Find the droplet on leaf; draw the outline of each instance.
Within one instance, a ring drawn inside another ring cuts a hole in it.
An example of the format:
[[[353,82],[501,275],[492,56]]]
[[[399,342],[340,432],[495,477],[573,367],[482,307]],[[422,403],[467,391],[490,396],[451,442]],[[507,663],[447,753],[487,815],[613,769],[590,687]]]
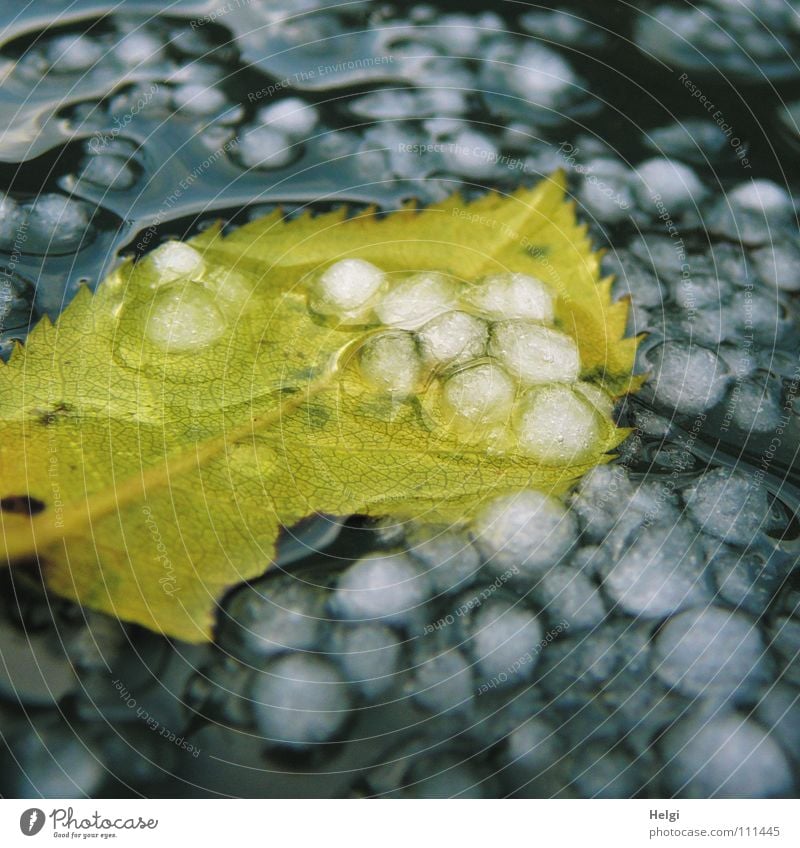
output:
[[[157,284],[161,284],[174,281],[186,277],[200,277],[204,270],[204,263],[201,254],[189,245],[175,241],[169,241],[160,246],[151,253],[147,259],[152,265],[158,276]]]
[[[599,414],[587,401],[580,397],[569,386],[557,385],[531,390],[522,401],[518,414],[516,430],[520,448],[544,463],[564,465],[581,462],[595,452],[601,440],[601,424]]]
[[[198,350],[207,347],[224,335],[227,329],[227,322],[215,302],[213,295],[198,283],[184,286],[176,286],[164,291],[154,299],[146,324],[145,333],[149,341],[169,351],[178,353]]]
[[[556,330],[523,321],[506,321],[493,325],[489,347],[490,354],[496,357],[522,382],[533,384],[556,382],[572,382],[577,380],[580,370],[580,360],[577,346],[572,338]]]
[[[456,301],[455,289],[452,282],[444,275],[436,272],[423,272],[412,276],[394,286],[382,299],[375,310],[378,317],[383,324],[404,329],[417,329],[435,317],[453,309]]]
[[[582,394],[585,399],[601,413],[610,418],[612,415],[614,407],[614,400],[608,393],[598,386],[593,383],[584,381],[580,381],[574,384],[575,389]]]
[[[360,358],[361,373],[368,384],[376,389],[400,397],[412,394],[419,383],[421,372],[421,365],[414,338],[411,334],[403,332],[388,332],[370,338],[362,350]]]
[[[512,319],[524,319],[552,323],[554,319],[554,307],[552,295],[546,285],[540,279],[521,273],[496,274],[487,278],[470,293],[469,300],[476,308],[489,317]]]
[[[319,314],[336,318],[343,323],[363,323],[368,316],[375,297],[384,285],[385,277],[383,271],[371,263],[360,259],[345,259],[332,264],[319,276],[311,290],[309,304],[311,309]]]
[[[508,418],[514,400],[515,388],[512,381],[503,369],[493,364],[487,363],[464,369],[450,377],[445,384],[443,391],[443,402],[448,416],[455,421],[477,425],[483,425],[501,422]]]
[[[477,358],[483,354],[488,336],[488,331],[485,322],[464,312],[452,311],[438,316],[423,326],[418,335],[424,356],[430,363],[445,364],[462,362]]]

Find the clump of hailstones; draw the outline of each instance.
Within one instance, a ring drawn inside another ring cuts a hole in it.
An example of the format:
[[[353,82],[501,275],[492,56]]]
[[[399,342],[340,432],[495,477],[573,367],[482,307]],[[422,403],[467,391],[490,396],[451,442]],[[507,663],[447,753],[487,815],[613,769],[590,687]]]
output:
[[[399,401],[417,396],[434,426],[443,426],[467,444],[482,444],[493,451],[522,453],[548,465],[568,465],[589,459],[614,423],[611,419],[612,400],[600,385],[581,380],[581,360],[575,339],[557,326],[555,295],[543,280],[521,273],[497,273],[467,286],[439,272],[421,272],[400,276],[387,274],[375,265],[362,259],[346,259],[333,263],[316,276],[309,288],[309,310],[340,328],[369,329],[358,355],[359,372],[366,385]]]

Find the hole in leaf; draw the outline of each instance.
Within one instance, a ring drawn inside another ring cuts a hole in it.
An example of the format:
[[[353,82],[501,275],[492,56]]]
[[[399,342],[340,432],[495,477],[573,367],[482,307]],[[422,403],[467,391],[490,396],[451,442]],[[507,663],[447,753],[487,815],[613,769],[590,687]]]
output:
[[[34,516],[40,513],[46,508],[45,503],[37,498],[33,498],[27,495],[11,495],[0,499],[0,509],[5,512]]]

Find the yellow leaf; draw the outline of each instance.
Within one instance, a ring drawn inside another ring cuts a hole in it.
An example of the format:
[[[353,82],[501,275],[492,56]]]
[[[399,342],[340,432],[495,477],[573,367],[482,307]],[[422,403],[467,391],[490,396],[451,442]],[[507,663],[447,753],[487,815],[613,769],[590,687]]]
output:
[[[192,642],[211,638],[216,603],[231,584],[260,575],[272,560],[280,529],[314,513],[382,515],[438,521],[466,521],[485,499],[525,486],[561,492],[590,468],[606,460],[627,433],[614,427],[606,401],[636,387],[631,376],[636,340],[623,338],[628,305],[610,301],[610,280],[599,280],[599,262],[564,195],[562,174],[506,197],[490,194],[467,205],[457,196],[422,211],[409,207],[383,218],[372,210],[349,218],[344,211],[287,221],[276,213],[226,235],[214,227],[185,245],[163,247],[135,265],[126,262],[92,294],[82,290],[55,325],[42,321],[0,372],[0,499],[4,563],[39,563],[49,589],[85,605]],[[321,284],[331,267],[346,275],[355,259],[376,289],[354,312],[331,309]],[[493,292],[522,278],[540,317],[498,314]],[[448,359],[435,345],[463,337],[454,331],[439,338],[429,322],[443,313],[475,336],[471,354]],[[566,355],[543,353],[532,377],[529,351],[552,342]],[[421,328],[405,312],[443,301]],[[559,428],[542,428],[555,412],[567,410]],[[576,346],[574,374],[567,355]]]

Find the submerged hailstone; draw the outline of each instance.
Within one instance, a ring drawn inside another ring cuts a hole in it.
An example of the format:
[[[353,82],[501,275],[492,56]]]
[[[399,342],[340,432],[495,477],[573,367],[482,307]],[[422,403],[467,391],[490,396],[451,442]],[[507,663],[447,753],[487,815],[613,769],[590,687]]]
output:
[[[418,329],[432,319],[453,309],[456,299],[454,285],[444,275],[434,272],[423,272],[414,275],[396,285],[383,297],[374,310],[381,322],[387,325],[404,329]]]
[[[492,364],[481,364],[460,371],[446,381],[443,391],[443,399],[446,409],[455,420],[476,425],[483,425],[505,421],[510,414],[515,393],[514,384],[502,368]]]
[[[439,714],[452,710],[457,711],[466,711],[471,705],[475,689],[471,665],[459,650],[452,649],[445,652],[421,656],[414,668],[413,677],[408,687],[416,703],[428,712]]]
[[[394,684],[394,677],[402,655],[402,645],[396,633],[385,625],[368,623],[352,625],[348,623],[333,631],[330,646],[330,655],[337,661],[349,684],[369,698],[378,696]]]
[[[22,211],[14,199],[8,196],[0,194],[0,247],[7,249],[11,248],[18,236],[18,230],[23,219],[23,215]]]
[[[114,55],[125,65],[137,67],[143,64],[156,61],[162,57],[164,50],[164,45],[160,39],[153,34],[137,29],[128,32],[114,44]]]
[[[601,437],[601,424],[597,410],[568,386],[556,385],[533,390],[523,399],[516,424],[516,431],[520,447],[544,463],[567,464],[578,463],[585,459],[593,452]]]
[[[699,413],[721,401],[729,381],[726,365],[711,350],[695,345],[678,342],[671,342],[659,346],[651,354],[655,371],[650,381],[657,401],[684,414]]]
[[[430,583],[426,576],[409,556],[401,554],[378,554],[364,557],[349,567],[340,575],[332,602],[333,612],[341,618],[353,621],[366,620],[376,620],[394,624],[405,624],[429,598],[431,593]]]
[[[706,720],[699,718],[685,719],[668,731],[660,742],[666,764],[664,770],[671,792],[681,797],[696,798],[751,798],[782,797],[791,792],[793,783],[791,770],[778,740],[768,734],[757,722],[738,713],[719,713]]]
[[[90,216],[82,203],[58,194],[43,194],[23,206],[26,216],[27,236],[26,247],[33,252],[41,254],[67,252],[75,249],[91,240]]]
[[[577,536],[576,518],[558,499],[535,490],[525,490],[513,494],[498,497],[481,509],[473,521],[472,530],[476,546],[495,571],[518,566],[524,574],[537,577],[556,565],[573,544]]]
[[[222,111],[229,103],[224,92],[212,85],[208,85],[200,82],[194,83],[189,82],[175,87],[172,92],[172,99],[175,109],[186,115],[195,116],[207,116]]]
[[[792,214],[793,207],[791,199],[788,193],[783,187],[772,181],[764,179],[757,179],[749,182],[744,182],[740,184],[729,193],[728,200],[731,205],[747,211],[762,213],[766,216],[775,216],[784,221],[788,221]]]
[[[100,757],[66,725],[40,722],[36,724],[32,721],[30,727],[19,733],[9,746],[20,765],[17,777],[12,777],[15,770],[9,769],[7,780],[16,780],[12,790],[21,797],[68,798],[77,795],[92,796],[97,792],[108,772]]]
[[[761,279],[776,287],[785,291],[800,292],[800,245],[796,240],[780,239],[776,238],[770,240],[769,244],[751,253],[756,270]]]
[[[48,63],[55,71],[63,73],[85,71],[91,68],[103,58],[105,51],[102,44],[86,35],[76,34],[66,34],[54,38],[47,46],[45,53]]]
[[[620,161],[603,157],[589,159],[584,166],[584,177],[578,192],[578,199],[582,207],[588,214],[604,223],[610,224],[624,220],[629,216],[634,203],[633,189],[634,185],[632,172]]]
[[[571,567],[564,566],[546,573],[534,588],[532,594],[550,621],[568,623],[570,627],[581,628],[592,628],[600,625],[607,615],[601,594],[588,575]]]
[[[312,649],[323,625],[325,593],[313,586],[286,574],[268,577],[256,584],[244,587],[235,593],[228,608],[230,622],[223,632],[224,648],[240,659],[251,661],[292,650]]]
[[[527,720],[516,724],[507,739],[507,749],[506,758],[509,768],[527,778],[539,778],[546,774],[549,768],[562,757],[562,749],[557,730],[539,716],[533,716]]]
[[[702,695],[709,698],[726,699],[738,694],[754,695],[758,684],[767,677],[768,658],[763,638],[754,621],[742,613],[730,611],[714,606],[686,611],[675,616],[660,630],[654,644],[653,659],[655,672],[666,684],[691,696]]]
[[[425,524],[414,528],[405,536],[408,552],[414,559],[422,563],[426,569],[426,575],[436,593],[447,593],[463,587],[474,580],[480,569],[481,561],[477,549],[473,546],[467,533],[447,527],[437,527]]]
[[[567,61],[558,53],[537,42],[531,41],[524,44],[514,62],[503,63],[502,72],[511,90],[537,106],[548,108],[556,108],[559,102],[578,81],[576,75]]]
[[[554,319],[554,307],[552,295],[546,285],[538,279],[521,273],[491,275],[470,293],[469,299],[476,308],[488,316],[498,319],[523,319],[551,323]]]
[[[725,132],[713,121],[701,118],[686,118],[686,119],[642,132],[642,140],[645,146],[660,153],[668,150],[672,156],[702,166],[719,159],[724,152],[728,142]]]
[[[574,382],[578,377],[580,370],[580,360],[577,346],[572,338],[556,330],[523,321],[504,321],[493,326],[488,352],[496,357],[522,382],[533,384],[556,382]]]
[[[16,273],[10,273],[5,268],[5,278],[0,286],[0,330],[4,331],[9,329],[26,327],[36,316],[36,309],[32,305],[34,287],[32,283]]]
[[[768,526],[769,514],[769,504],[766,490],[755,482],[750,476],[718,468],[708,472],[686,489],[684,493],[688,513],[704,532],[732,544],[747,546]]]
[[[409,90],[377,90],[359,96],[351,101],[349,105],[350,110],[357,116],[374,120],[406,119],[419,117],[419,98],[417,94]]]
[[[707,603],[711,600],[708,584],[703,575],[703,559],[696,554],[695,533],[681,525],[649,526],[638,531],[633,540],[607,570],[602,586],[611,600],[629,615],[647,618],[662,618],[676,613],[685,608]]]
[[[769,243],[777,231],[784,227],[791,227],[794,214],[794,209],[791,197],[783,187],[771,181],[762,179],[743,182],[737,186],[726,195],[720,197],[705,216],[705,224],[710,231],[747,244]]]
[[[582,477],[572,497],[571,510],[580,518],[586,540],[593,543],[601,542],[606,536],[624,516],[633,497],[634,491],[625,465],[598,465]],[[635,520],[640,523],[639,516],[634,516]]]
[[[513,685],[532,676],[538,656],[534,649],[543,637],[543,629],[536,615],[521,604],[503,599],[493,599],[477,609],[471,617],[469,624],[470,636],[470,648],[479,673],[487,679],[493,679],[500,685]]]
[[[421,365],[414,338],[410,333],[394,332],[371,337],[365,344],[360,357],[360,364],[362,376],[372,387],[398,397],[403,397],[412,394],[420,381],[421,373]]]
[[[692,168],[680,162],[667,158],[653,158],[639,165],[636,170],[641,181],[635,190],[640,205],[644,208],[655,199],[660,199],[669,211],[678,212],[693,207],[703,198],[706,192],[702,183]]]
[[[496,167],[500,154],[499,150],[489,137],[482,133],[468,128],[458,134],[452,146],[448,145],[445,149],[446,166],[455,173],[474,178],[488,177],[492,174]]]
[[[267,665],[255,684],[252,694],[256,724],[259,730],[269,741],[294,747],[304,747],[329,740],[336,734],[348,718],[351,704],[347,686],[337,669],[328,661],[317,657],[298,653],[280,657]]]
[[[384,285],[385,275],[380,269],[368,261],[360,259],[345,259],[337,262],[326,269],[315,282],[310,295],[310,308],[320,314],[334,317],[343,323],[362,323],[367,317],[374,299]]]
[[[136,182],[136,174],[126,159],[116,155],[94,155],[86,159],[80,171],[79,179],[112,190],[123,190],[131,187]]]
[[[283,167],[289,164],[295,156],[292,140],[284,133],[269,126],[263,126],[250,129],[243,133],[241,140],[236,149],[241,160],[247,167],[256,168],[275,169]]]
[[[317,124],[319,117],[318,110],[298,97],[290,97],[267,106],[257,112],[257,119],[272,130],[276,130],[284,133],[294,141],[306,139]]]

